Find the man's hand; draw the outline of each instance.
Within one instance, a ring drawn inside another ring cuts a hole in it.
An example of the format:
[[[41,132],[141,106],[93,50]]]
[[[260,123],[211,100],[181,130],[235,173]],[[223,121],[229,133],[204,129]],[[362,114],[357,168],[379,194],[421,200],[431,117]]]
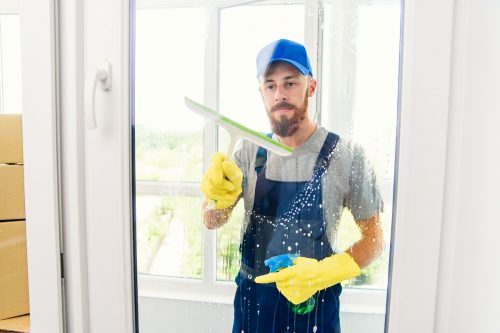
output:
[[[201,190],[204,194],[208,202],[209,207],[217,209],[225,209],[232,206],[239,196],[242,191],[242,185],[243,173],[234,162],[227,160],[225,154],[218,152],[213,155],[211,164],[203,177],[201,185]]]
[[[283,269],[278,272],[260,276],[255,279],[255,283],[270,283],[275,282],[278,289],[288,300],[294,304],[299,304],[305,301],[318,291],[325,289],[342,281],[350,279],[360,274],[360,268],[349,254],[345,253],[341,253],[330,256],[320,261],[304,257],[299,257],[294,260],[293,266]]]

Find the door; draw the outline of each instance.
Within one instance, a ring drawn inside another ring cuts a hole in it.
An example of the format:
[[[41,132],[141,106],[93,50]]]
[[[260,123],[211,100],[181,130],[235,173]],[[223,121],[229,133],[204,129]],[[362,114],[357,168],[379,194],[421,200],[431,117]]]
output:
[[[67,167],[75,171],[79,183],[70,189],[78,198],[66,198],[82,210],[71,218],[75,223],[66,238],[76,235],[77,242],[70,245],[78,264],[68,262],[67,269],[81,279],[71,290],[74,296],[68,297],[69,325],[78,330],[95,332],[218,331],[231,330],[233,279],[237,270],[239,225],[243,211],[234,215],[234,221],[218,232],[201,228],[198,183],[212,153],[227,148],[227,138],[222,130],[191,115],[182,103],[183,96],[188,95],[258,130],[266,130],[266,118],[247,116],[259,106],[260,98],[251,80],[253,58],[260,45],[282,36],[300,41],[309,49],[312,65],[323,87],[310,106],[316,120],[332,131],[361,142],[378,163],[385,205],[386,250],[375,269],[345,287],[342,302],[342,325],[349,331],[396,332],[410,324],[412,306],[401,300],[418,298],[397,274],[407,271],[411,257],[414,265],[425,266],[422,256],[412,244],[412,235],[394,229],[401,214],[398,208],[409,204],[411,194],[428,201],[429,194],[413,182],[397,184],[398,176],[423,163],[414,156],[430,152],[414,130],[423,114],[411,109],[414,101],[407,98],[420,77],[401,77],[400,64],[422,58],[413,48],[401,50],[401,17],[421,23],[420,4],[410,2],[403,8],[399,1],[348,2],[294,1],[139,1],[132,3],[117,0],[105,2],[89,1],[84,4],[69,2],[62,6],[62,21],[72,28],[62,37],[64,58],[77,80],[69,86],[76,102],[72,120],[62,126],[76,130],[65,134],[73,140],[67,148]],[[440,205],[438,188],[425,225],[435,232],[427,244],[429,253],[438,249],[439,223]],[[344,247],[355,239],[352,218],[346,213],[338,246]],[[421,31],[412,27],[403,35],[411,40],[432,35],[428,30]],[[433,305],[435,281],[432,277],[423,283],[428,285],[428,304]],[[442,156],[445,138],[437,135],[434,154]],[[423,315],[423,325],[432,326],[433,312],[431,305]],[[398,316],[388,315],[386,298],[397,307]],[[446,114],[433,124],[438,130],[446,127]],[[429,71],[438,64],[426,64],[420,73]],[[430,109],[435,110],[439,101],[429,100]],[[442,174],[434,174],[428,180],[438,182]],[[423,222],[404,215],[409,224]],[[450,36],[435,36],[437,44]],[[444,160],[437,158],[437,168],[443,167]],[[411,148],[412,155],[398,154]],[[235,64],[241,65],[242,71],[234,71]],[[76,155],[69,155],[75,147]]]

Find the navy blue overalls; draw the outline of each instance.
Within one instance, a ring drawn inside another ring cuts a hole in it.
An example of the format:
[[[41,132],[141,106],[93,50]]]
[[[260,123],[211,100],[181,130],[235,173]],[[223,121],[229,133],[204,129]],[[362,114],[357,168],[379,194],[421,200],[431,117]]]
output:
[[[316,305],[313,311],[305,315],[296,314],[292,312],[285,297],[281,295],[274,284],[257,284],[253,281],[255,277],[270,272],[264,264],[264,260],[279,254],[290,253],[320,260],[333,254],[325,229],[322,202],[322,177],[329,165],[332,153],[338,141],[338,135],[329,132],[318,156],[311,180],[299,182],[286,182],[269,180],[265,178],[267,151],[259,146],[256,157],[256,167],[257,179],[254,204],[249,223],[243,237],[240,248],[242,257],[241,268],[236,280],[237,288],[234,303],[234,316],[233,333],[303,333],[307,332],[326,333],[340,333],[339,312],[339,297],[342,285],[338,284],[319,292],[315,296]]]

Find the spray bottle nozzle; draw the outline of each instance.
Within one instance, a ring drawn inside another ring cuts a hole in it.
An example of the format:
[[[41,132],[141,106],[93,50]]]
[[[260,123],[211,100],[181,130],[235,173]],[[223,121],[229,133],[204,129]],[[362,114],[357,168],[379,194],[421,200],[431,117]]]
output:
[[[275,256],[265,260],[264,263],[270,270],[270,272],[276,272],[284,268],[286,268],[293,265],[293,261],[298,257],[299,257],[299,254],[293,254],[285,253],[287,254],[283,254]]]

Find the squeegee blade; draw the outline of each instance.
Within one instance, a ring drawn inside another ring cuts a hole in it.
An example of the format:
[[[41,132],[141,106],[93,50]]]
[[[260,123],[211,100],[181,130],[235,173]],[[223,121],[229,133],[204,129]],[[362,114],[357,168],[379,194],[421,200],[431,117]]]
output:
[[[250,141],[279,155],[286,156],[291,155],[294,149],[290,147],[270,138],[263,134],[249,128],[223,115],[218,112],[192,100],[185,96],[185,104],[189,109],[207,119],[215,121],[219,125],[223,127],[228,131],[230,135]]]

